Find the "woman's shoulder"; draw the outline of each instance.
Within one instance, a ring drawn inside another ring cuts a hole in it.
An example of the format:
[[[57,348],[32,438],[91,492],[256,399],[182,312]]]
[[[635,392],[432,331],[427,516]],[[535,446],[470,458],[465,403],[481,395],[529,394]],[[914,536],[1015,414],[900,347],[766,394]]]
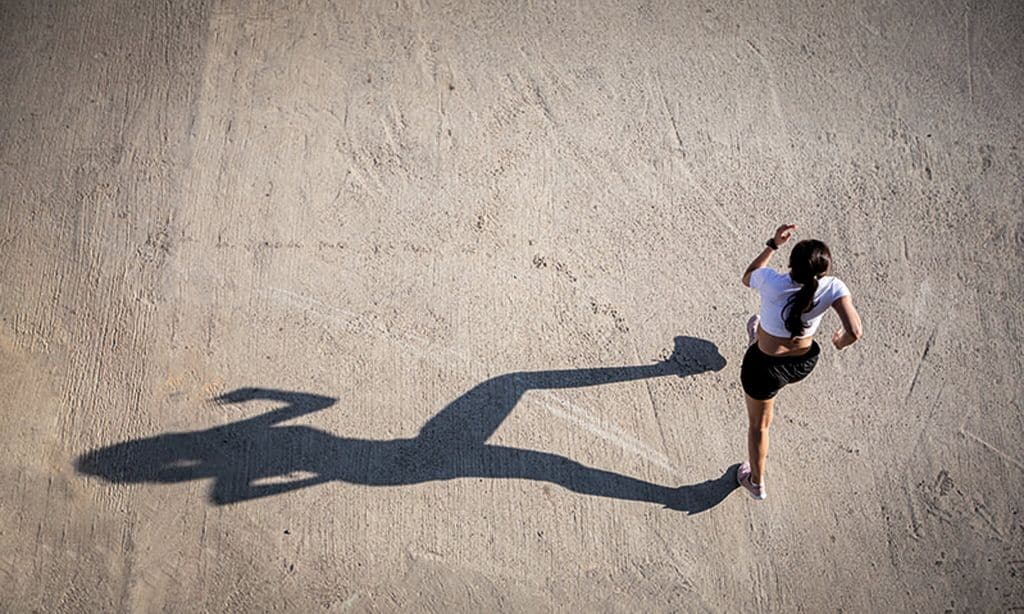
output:
[[[842,297],[850,295],[851,293],[847,285],[837,277],[833,276],[823,276],[819,281],[819,286],[823,292],[829,295],[832,300],[837,300]]]
[[[780,281],[784,278],[788,279],[788,273],[783,273],[773,268],[765,266],[766,267],[760,267],[754,270],[751,275],[751,287],[758,289],[763,289],[767,287],[773,287],[779,285]]]
[[[774,281],[779,280],[789,280],[789,273],[787,272],[780,271],[774,268],[766,266],[755,270],[765,277],[765,279],[769,279]]]

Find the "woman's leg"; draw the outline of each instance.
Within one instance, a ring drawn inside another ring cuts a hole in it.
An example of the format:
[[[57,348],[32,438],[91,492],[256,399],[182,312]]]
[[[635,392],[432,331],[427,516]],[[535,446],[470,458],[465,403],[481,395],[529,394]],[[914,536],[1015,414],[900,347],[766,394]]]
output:
[[[745,395],[749,421],[748,434],[748,454],[751,467],[751,481],[758,484],[763,484],[763,476],[769,444],[769,427],[771,423],[773,414],[773,399],[761,400],[754,399],[748,395]]]

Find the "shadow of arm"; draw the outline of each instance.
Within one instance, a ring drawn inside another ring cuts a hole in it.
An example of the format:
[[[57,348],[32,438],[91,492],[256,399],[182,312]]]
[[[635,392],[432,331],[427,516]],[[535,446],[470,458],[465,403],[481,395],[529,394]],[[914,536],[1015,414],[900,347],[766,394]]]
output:
[[[269,400],[285,403],[285,406],[245,420],[240,422],[250,425],[254,423],[266,425],[271,425],[311,413],[325,409],[335,403],[336,399],[321,395],[272,389],[250,388],[241,388],[214,398],[213,401],[218,404],[235,404],[255,400]]]
[[[330,478],[321,475],[317,475],[306,478],[284,482],[278,482],[270,484],[258,485],[250,483],[236,483],[229,479],[219,478],[215,482],[209,496],[210,501],[217,505],[227,505],[282,494],[331,481]]]

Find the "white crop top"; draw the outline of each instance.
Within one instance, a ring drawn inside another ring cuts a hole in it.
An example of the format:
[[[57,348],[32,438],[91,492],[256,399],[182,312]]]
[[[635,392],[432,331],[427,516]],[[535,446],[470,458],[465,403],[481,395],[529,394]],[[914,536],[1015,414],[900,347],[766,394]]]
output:
[[[760,327],[766,332],[776,337],[789,338],[793,335],[786,329],[782,311],[791,296],[803,287],[792,280],[789,273],[783,273],[767,267],[754,269],[750,277],[750,286],[758,290],[761,298],[760,315]],[[832,276],[823,276],[819,281],[812,308],[801,316],[805,327],[802,338],[813,336],[817,329],[825,313],[834,302],[844,296],[850,296],[850,291],[842,281]]]

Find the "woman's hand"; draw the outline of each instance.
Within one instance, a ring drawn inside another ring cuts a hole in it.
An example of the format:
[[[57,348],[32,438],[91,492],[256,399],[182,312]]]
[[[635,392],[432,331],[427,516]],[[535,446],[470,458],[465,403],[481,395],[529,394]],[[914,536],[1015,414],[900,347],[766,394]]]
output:
[[[841,327],[832,334],[832,342],[836,349],[841,350],[853,344],[860,338],[858,334],[854,334],[847,331],[845,327]]]
[[[789,240],[793,231],[798,227],[794,224],[789,225],[786,224],[779,226],[775,232],[774,239],[776,245],[780,246]]]
[[[845,328],[841,327],[835,331],[832,336],[832,343],[836,349],[841,350],[847,346],[848,344],[845,343],[845,338],[846,334]]]

